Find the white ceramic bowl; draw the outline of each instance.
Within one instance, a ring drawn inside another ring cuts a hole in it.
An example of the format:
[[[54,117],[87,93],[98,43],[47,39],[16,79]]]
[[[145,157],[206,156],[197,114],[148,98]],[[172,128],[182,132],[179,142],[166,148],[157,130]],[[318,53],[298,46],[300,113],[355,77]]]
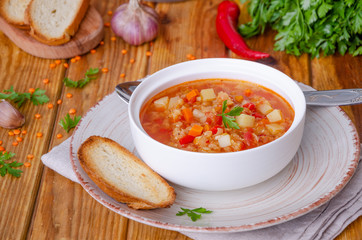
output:
[[[301,90],[293,80],[278,70],[256,62],[234,59],[202,59],[185,62],[168,67],[149,76],[141,83],[133,93],[129,102],[129,115],[131,132],[137,150],[142,159],[154,170],[167,180],[185,187],[203,190],[218,191],[238,189],[256,184],[266,180],[281,171],[291,160],[299,148],[304,128],[306,105],[304,96]],[[238,79],[256,83],[264,86],[280,94],[291,104],[295,112],[295,118],[289,130],[281,137],[276,140],[262,146],[244,151],[225,153],[203,153],[186,151],[167,146],[151,138],[143,129],[139,118],[141,106],[153,96],[163,90],[183,82],[201,79],[209,79],[211,78]]]

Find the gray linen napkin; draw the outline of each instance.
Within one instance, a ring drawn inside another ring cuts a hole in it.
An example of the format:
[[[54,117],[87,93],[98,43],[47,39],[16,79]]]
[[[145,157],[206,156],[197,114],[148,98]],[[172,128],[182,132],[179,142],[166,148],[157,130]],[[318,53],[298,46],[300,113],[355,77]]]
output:
[[[181,232],[191,238],[198,240],[263,240],[267,239],[272,240],[328,240],[333,239],[339,235],[349,224],[362,215],[362,167],[359,165],[354,175],[350,181],[341,192],[325,204],[307,214],[287,222],[269,227],[261,229],[244,232],[232,233],[207,233]],[[45,165],[67,178],[78,183],[75,173],[73,171],[69,156],[70,156],[70,137],[66,141],[55,147],[48,153],[42,156],[41,159]],[[362,157],[362,150],[361,152],[360,161]]]

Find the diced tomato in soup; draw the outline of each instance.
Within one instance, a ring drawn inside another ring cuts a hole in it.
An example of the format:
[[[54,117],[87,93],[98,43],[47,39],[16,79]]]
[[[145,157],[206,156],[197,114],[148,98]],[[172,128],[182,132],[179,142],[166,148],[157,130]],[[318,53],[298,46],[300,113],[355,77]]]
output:
[[[268,143],[282,136],[290,127],[294,118],[294,111],[288,102],[279,95],[271,90],[259,85],[245,81],[222,79],[207,79],[182,83],[165,90],[153,97],[143,105],[140,115],[141,123],[145,131],[154,139],[169,146],[185,150],[199,152],[231,152],[244,150],[257,147]],[[227,114],[236,108],[242,108],[241,113],[233,117]],[[227,124],[228,120],[234,123],[232,128]]]

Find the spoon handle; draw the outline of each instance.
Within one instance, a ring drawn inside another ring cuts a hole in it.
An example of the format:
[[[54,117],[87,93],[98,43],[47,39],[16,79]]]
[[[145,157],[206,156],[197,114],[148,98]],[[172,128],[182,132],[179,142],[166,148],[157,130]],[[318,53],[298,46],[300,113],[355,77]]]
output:
[[[338,90],[316,91],[303,91],[306,99],[306,104],[310,106],[334,106],[353,105],[362,103],[362,89],[342,89]],[[142,81],[135,81],[133,82],[125,82],[117,85],[115,89],[120,98],[128,104],[130,97],[135,89]]]
[[[361,104],[362,102],[362,89],[342,89],[338,90],[316,91],[305,91],[303,92],[305,96],[307,105],[314,106],[337,106],[350,105]]]

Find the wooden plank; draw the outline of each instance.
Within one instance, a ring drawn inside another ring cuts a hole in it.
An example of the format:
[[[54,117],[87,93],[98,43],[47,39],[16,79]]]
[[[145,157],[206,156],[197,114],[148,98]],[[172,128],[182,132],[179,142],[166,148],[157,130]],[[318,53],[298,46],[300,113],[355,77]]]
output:
[[[46,168],[42,177],[42,181],[32,223],[29,230],[28,239],[57,239],[61,238],[72,239],[124,239],[127,233],[128,219],[121,216],[109,210],[97,202],[83,190],[81,186],[61,176],[50,169]],[[76,107],[77,115],[83,115],[95,104],[105,96],[113,91],[117,83],[127,80],[135,80],[146,75],[148,57],[145,55],[149,47],[147,44],[139,47],[131,47],[121,39],[111,40],[114,35],[109,28],[105,28],[104,44],[96,47],[96,53],[83,55],[80,60],[74,63],[70,62],[66,76],[74,80],[82,78],[87,69],[96,67],[109,69],[108,73],[100,73],[97,79],[92,81],[82,89],[75,89],[63,87],[61,94],[62,103],[59,109],[55,123],[65,116],[69,109]],[[59,144],[72,134],[72,130],[68,135],[59,125],[55,124],[50,146],[51,148]],[[109,22],[111,17],[107,15],[108,10],[114,10],[114,1],[104,2],[94,1],[94,5],[101,14],[105,22]],[[64,137],[60,139],[55,138],[57,133],[62,133]],[[128,54],[122,55],[122,49],[126,49]],[[120,73],[125,73],[127,78],[121,78]],[[66,93],[71,93],[73,97],[67,98]],[[135,59],[135,63],[130,63],[130,59]]]
[[[2,74],[0,76],[1,90],[9,89],[12,85],[17,92],[28,92],[28,88],[40,88],[46,90],[46,94],[54,105],[53,109],[48,109],[46,105],[35,106],[29,101],[23,104],[19,109],[26,118],[25,124],[20,130],[27,130],[27,134],[21,134],[20,137],[24,139],[16,147],[11,144],[16,141],[16,136],[9,136],[6,129],[0,128],[0,140],[3,141],[2,146],[8,151],[14,152],[16,155],[14,159],[19,162],[30,162],[32,167],[28,168],[23,166],[19,168],[24,171],[19,179],[8,175],[4,177],[0,177],[0,209],[2,217],[0,219],[0,239],[21,239],[25,237],[29,226],[40,180],[43,167],[39,157],[48,150],[48,145],[58,105],[54,104],[60,93],[61,83],[55,80],[64,74],[64,69],[58,66],[54,69],[49,69],[49,64],[55,61],[36,58],[25,53],[18,48],[2,33],[0,33],[0,70]],[[44,137],[38,138],[35,136],[37,132],[42,132]],[[33,154],[35,159],[29,160],[26,158],[28,154]],[[34,119],[36,113],[42,114],[40,119]],[[42,83],[44,78],[48,78],[50,82],[47,84]]]

